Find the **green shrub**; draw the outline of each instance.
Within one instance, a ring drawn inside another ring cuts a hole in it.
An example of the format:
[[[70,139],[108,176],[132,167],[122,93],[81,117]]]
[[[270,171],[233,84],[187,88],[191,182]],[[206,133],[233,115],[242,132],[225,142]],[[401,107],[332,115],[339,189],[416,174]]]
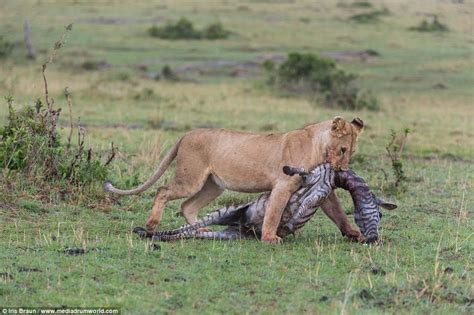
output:
[[[110,67],[110,65],[107,61],[103,60],[98,61],[94,60],[89,60],[82,63],[81,66],[82,69],[92,71],[105,69]]]
[[[37,162],[48,165],[48,173],[44,174],[48,177],[57,173],[55,168],[57,158],[61,153],[62,149],[59,144],[59,136],[55,131],[59,111],[55,111],[51,110],[46,112],[43,107],[42,102],[38,99],[34,106],[28,105],[18,112],[14,110],[12,104],[14,100],[10,97],[6,97],[9,109],[6,125],[0,129],[0,165],[4,168],[12,170],[25,170],[30,173],[34,168]],[[45,170],[41,169],[40,174]]]
[[[290,53],[286,61],[282,63],[278,69],[278,76],[282,83],[295,83],[303,81],[307,81],[313,83],[326,87],[330,84],[330,76],[335,68],[335,64],[331,59],[325,58],[320,58],[318,55],[310,54]]]
[[[161,72],[161,76],[166,80],[173,81],[177,81],[179,80],[178,76],[174,73],[172,69],[169,65],[165,65],[164,67],[163,65]]]
[[[378,109],[378,101],[371,93],[363,92],[355,85],[356,75],[337,68],[336,64],[333,60],[313,54],[290,53],[286,61],[277,67],[272,61],[266,61],[263,65],[268,75],[268,84],[293,93],[304,94],[323,102],[327,106],[348,109],[357,109],[366,108],[372,110]]]
[[[14,44],[4,39],[4,37],[0,35],[0,58],[2,58],[6,57],[10,55],[13,49]]]
[[[372,6],[373,5],[369,2],[365,1],[357,1],[352,3],[351,2],[350,6],[356,8],[371,8]]]
[[[44,81],[45,105],[38,99],[33,105],[27,104],[17,111],[13,107],[13,97],[7,97],[8,113],[6,125],[0,128],[0,167],[7,171],[7,175],[12,171],[24,175],[28,179],[33,178],[36,184],[47,183],[53,183],[66,181],[69,185],[80,186],[97,182],[103,182],[107,174],[109,164],[115,155],[114,146],[106,162],[102,163],[100,157],[96,156],[91,149],[84,149],[85,128],[78,127],[77,146],[71,144],[73,128],[72,119],[70,122],[71,126],[70,133],[66,142],[62,142],[57,129],[61,109],[55,109],[53,100],[49,98],[48,87],[45,72],[48,64],[52,63],[55,53],[53,52],[46,63],[42,67],[42,73]],[[55,43],[54,51],[58,50],[63,46],[66,34],[65,32],[60,40]],[[66,87],[65,94],[70,112],[72,107],[71,97]],[[72,29],[70,25],[66,28],[66,32]]]
[[[191,21],[183,17],[174,23],[172,22],[167,23],[164,27],[153,26],[147,31],[151,36],[160,38],[165,39],[175,40],[180,39],[222,39],[227,38],[230,34],[230,32],[224,29],[223,25],[219,22],[211,24],[206,27],[201,31],[194,28],[194,26]]]
[[[201,32],[195,30],[193,24],[186,18],[183,17],[175,23],[169,23],[163,27],[152,26],[149,30],[149,34],[154,37],[157,37],[165,39],[197,39],[201,38]]]
[[[369,49],[365,50],[365,53],[370,56],[377,57],[375,56],[380,56],[380,53],[377,51],[373,49]]]
[[[26,105],[18,111],[13,108],[13,99],[7,98],[9,109],[6,125],[0,129],[0,164],[2,168],[21,172],[28,176],[47,181],[64,180],[74,184],[85,184],[105,180],[107,173],[107,165],[101,163],[100,158],[95,157],[91,149],[84,150],[84,130],[80,129],[78,133],[78,146],[74,148],[61,142],[61,138],[57,131],[57,123],[61,111],[48,106],[44,106],[38,98],[34,106]]]
[[[220,22],[216,22],[218,23],[211,24],[206,27],[203,31],[202,33],[202,37],[208,39],[212,40],[217,39],[223,39],[227,38],[230,34],[230,32],[226,30]]]
[[[410,27],[409,30],[423,32],[445,32],[449,31],[449,28],[444,24],[438,21],[437,16],[434,16],[432,21],[431,22],[431,23],[426,20],[423,20],[419,25],[414,27]]]
[[[360,23],[372,23],[379,22],[381,16],[385,16],[390,14],[389,10],[385,8],[380,10],[375,10],[368,12],[361,13],[353,15],[349,18],[351,20]]]
[[[265,60],[262,65],[264,69],[264,70],[269,71],[274,71],[276,66],[274,61],[267,59],[269,60]]]

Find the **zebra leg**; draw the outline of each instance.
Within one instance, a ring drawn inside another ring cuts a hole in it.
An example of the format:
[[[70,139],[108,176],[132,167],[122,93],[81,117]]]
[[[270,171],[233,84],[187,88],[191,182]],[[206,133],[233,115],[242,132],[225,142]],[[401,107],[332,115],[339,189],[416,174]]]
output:
[[[131,231],[136,234],[141,238],[151,238],[156,233],[153,231],[149,230],[142,227],[136,227]]]
[[[242,233],[238,228],[230,227],[222,231],[196,232],[192,234],[184,233],[180,234],[168,235],[156,235],[151,238],[155,241],[173,241],[183,239],[196,239],[219,240],[230,240],[249,239],[253,238],[252,235],[246,233]]]
[[[248,203],[240,206],[230,206],[222,208],[212,212],[193,224],[187,224],[177,229],[152,232],[146,231],[145,229],[138,227],[133,230],[133,232],[138,234],[141,238],[148,237],[146,238],[157,237],[161,237],[165,235],[180,235],[181,238],[186,238],[191,237],[204,227],[211,225],[228,225],[237,224],[245,217],[245,213],[252,203]]]

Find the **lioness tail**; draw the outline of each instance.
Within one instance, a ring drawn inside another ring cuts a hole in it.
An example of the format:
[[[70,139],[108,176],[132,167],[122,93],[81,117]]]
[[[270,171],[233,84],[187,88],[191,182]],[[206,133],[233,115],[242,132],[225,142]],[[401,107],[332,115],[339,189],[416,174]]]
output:
[[[146,190],[154,184],[164,173],[176,156],[181,142],[182,138],[178,140],[168,152],[160,163],[156,171],[153,173],[151,177],[146,180],[143,184],[133,189],[127,190],[123,190],[115,188],[110,181],[105,182],[103,187],[105,191],[113,193],[120,195],[131,195],[140,193]]]

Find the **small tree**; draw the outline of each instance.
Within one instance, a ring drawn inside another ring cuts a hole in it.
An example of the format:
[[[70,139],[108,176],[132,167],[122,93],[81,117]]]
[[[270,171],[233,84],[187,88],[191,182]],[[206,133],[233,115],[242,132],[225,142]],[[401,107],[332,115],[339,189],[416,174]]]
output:
[[[403,167],[403,163],[401,157],[407,141],[408,135],[410,131],[407,127],[399,140],[399,144],[396,144],[397,137],[397,133],[393,130],[391,130],[391,138],[387,146],[386,145],[386,150],[387,154],[391,161],[392,171],[394,177],[394,181],[391,186],[398,191],[402,184],[407,179],[404,172]]]

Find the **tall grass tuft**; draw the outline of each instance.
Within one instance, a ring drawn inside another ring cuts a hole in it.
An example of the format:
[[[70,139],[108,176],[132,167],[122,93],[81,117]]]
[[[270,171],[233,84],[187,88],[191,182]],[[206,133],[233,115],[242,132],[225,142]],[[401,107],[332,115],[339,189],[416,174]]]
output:
[[[390,157],[393,176],[393,181],[389,183],[387,189],[388,191],[396,194],[402,192],[406,190],[406,185],[404,185],[407,179],[403,167],[402,155],[407,141],[410,131],[407,127],[401,136],[397,135],[396,131],[392,130],[390,140],[385,149],[389,158]]]

